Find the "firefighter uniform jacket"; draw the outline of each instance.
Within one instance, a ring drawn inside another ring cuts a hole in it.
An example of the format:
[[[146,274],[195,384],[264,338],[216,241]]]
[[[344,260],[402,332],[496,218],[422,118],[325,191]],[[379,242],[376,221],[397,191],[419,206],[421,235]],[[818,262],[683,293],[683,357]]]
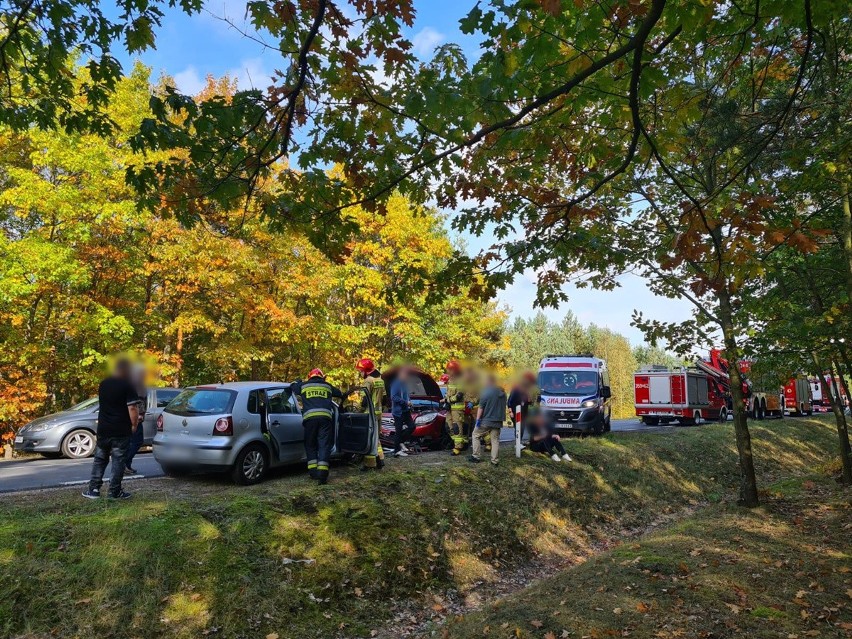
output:
[[[379,422],[381,421],[382,407],[386,389],[384,381],[379,373],[375,371],[364,379],[364,386],[372,401],[374,413],[377,415]]]
[[[334,405],[331,398],[341,398],[342,394],[340,390],[328,383],[320,376],[310,377],[306,382],[297,381],[291,387],[292,392],[301,398],[302,414],[303,420],[320,417],[332,419],[334,414]]]

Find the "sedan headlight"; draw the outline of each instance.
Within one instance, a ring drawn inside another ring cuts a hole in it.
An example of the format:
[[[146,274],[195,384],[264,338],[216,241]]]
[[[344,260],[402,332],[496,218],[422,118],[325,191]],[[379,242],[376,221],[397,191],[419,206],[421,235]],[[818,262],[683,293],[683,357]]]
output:
[[[424,425],[432,422],[438,417],[438,413],[433,412],[420,415],[414,420],[415,425]]]
[[[599,406],[599,400],[595,399],[589,399],[591,400],[586,400],[582,402],[581,407],[584,408],[594,408]]]
[[[41,432],[49,430],[54,428],[59,424],[53,423],[46,423],[42,424],[31,425],[25,427],[20,431],[22,432],[26,431],[28,433]]]

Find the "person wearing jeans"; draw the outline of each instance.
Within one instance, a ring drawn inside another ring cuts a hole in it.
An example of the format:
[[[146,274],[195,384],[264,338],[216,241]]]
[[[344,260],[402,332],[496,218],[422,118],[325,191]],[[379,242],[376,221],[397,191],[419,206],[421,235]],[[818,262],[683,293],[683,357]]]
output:
[[[395,444],[394,457],[407,456],[405,443],[413,433],[416,427],[411,414],[411,408],[410,395],[407,382],[410,374],[408,367],[401,367],[390,388],[392,414],[394,419],[395,433],[394,440]]]
[[[101,382],[98,393],[99,405],[96,447],[88,489],[81,494],[86,498],[93,499],[99,498],[104,474],[111,457],[112,467],[109,494],[112,498],[123,499],[130,498],[130,494],[122,490],[122,482],[127,454],[131,437],[139,426],[138,394],[131,382],[131,363],[126,359],[118,359],[112,374]]]
[[[487,384],[481,395],[472,438],[472,454],[468,461],[475,462],[480,462],[481,443],[480,438],[486,435],[490,436],[491,450],[491,463],[497,466],[500,440],[500,431],[505,420],[507,400],[505,391],[497,385],[495,375],[489,374]]]

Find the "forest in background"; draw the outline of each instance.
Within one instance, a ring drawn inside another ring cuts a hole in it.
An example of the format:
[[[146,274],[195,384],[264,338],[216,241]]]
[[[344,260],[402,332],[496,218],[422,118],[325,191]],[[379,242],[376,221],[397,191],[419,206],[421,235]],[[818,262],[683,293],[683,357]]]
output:
[[[455,249],[440,213],[414,206],[401,196],[393,197],[383,216],[357,207],[350,215],[360,230],[333,261],[302,234],[276,229],[258,213],[239,205],[230,210],[209,202],[195,225],[185,226],[172,215],[168,200],[154,210],[140,208],[124,174],[135,155],[125,141],[150,114],[148,104],[153,89],[149,70],[139,64],[119,85],[109,113],[118,126],[110,135],[0,129],[0,434],[6,439],[31,418],[72,405],[93,393],[111,354],[134,350],[155,361],[164,386],[263,378],[292,380],[318,364],[338,383],[353,381],[353,362],[365,355],[385,365],[409,359],[438,376],[449,358],[473,361],[500,371],[507,380],[516,370],[535,367],[544,352],[592,351],[610,362],[617,417],[632,413],[632,373],[638,364],[666,359],[665,351],[632,347],[624,336],[596,326],[582,327],[570,312],[561,323],[551,323],[542,315],[509,323],[506,309],[478,301],[467,287],[434,292],[438,276]],[[231,91],[231,80],[210,80],[206,92]]]

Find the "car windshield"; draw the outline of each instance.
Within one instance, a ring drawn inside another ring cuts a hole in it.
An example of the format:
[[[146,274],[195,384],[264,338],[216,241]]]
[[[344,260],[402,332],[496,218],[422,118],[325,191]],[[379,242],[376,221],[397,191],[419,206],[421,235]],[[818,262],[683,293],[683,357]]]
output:
[[[86,400],[69,408],[68,410],[73,411],[81,411],[97,407],[99,403],[99,397],[94,397]]]
[[[585,396],[596,394],[598,389],[598,373],[589,371],[551,371],[539,373],[539,385],[542,395],[562,395]]]
[[[221,389],[202,389],[198,388],[184,390],[165,407],[165,412],[182,415],[211,414],[223,414],[231,412],[236,396],[236,391]]]

